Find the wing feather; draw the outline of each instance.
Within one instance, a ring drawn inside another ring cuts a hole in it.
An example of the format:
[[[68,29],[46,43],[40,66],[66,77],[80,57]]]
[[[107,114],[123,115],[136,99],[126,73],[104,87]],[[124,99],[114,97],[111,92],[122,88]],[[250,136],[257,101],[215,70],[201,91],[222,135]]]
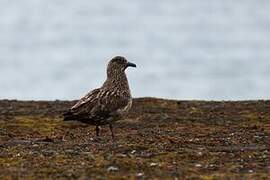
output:
[[[101,91],[100,89],[96,89],[92,91],[87,94],[83,97],[72,107],[71,106],[71,111],[75,112],[75,111],[80,109],[81,108],[85,105],[91,106],[91,104],[95,103],[97,101],[98,97],[98,96]]]
[[[124,109],[130,102],[130,97],[128,97],[120,93],[115,92],[109,89],[95,89],[86,95],[82,98],[70,109],[74,117],[87,117],[87,119],[97,121],[100,119],[105,119],[111,116],[117,115],[118,111],[119,110]]]

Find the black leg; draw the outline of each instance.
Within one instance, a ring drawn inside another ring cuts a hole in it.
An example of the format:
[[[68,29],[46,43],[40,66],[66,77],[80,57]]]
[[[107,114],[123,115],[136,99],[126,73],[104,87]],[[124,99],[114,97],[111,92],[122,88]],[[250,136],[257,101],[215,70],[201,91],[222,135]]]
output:
[[[100,130],[98,125],[97,127],[96,125],[96,136],[99,136],[99,130]]]
[[[109,127],[110,129],[113,142],[115,142],[115,136],[113,131],[113,127],[112,124],[109,124]]]

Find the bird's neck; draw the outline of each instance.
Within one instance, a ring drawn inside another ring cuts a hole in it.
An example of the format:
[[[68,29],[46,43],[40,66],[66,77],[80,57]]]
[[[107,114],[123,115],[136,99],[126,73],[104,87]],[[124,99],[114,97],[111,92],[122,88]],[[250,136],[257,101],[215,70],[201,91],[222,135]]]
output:
[[[108,74],[107,77],[107,78],[103,86],[106,86],[118,88],[123,88],[121,89],[128,88],[129,90],[129,86],[126,74],[125,73],[125,72],[121,73],[112,75]]]

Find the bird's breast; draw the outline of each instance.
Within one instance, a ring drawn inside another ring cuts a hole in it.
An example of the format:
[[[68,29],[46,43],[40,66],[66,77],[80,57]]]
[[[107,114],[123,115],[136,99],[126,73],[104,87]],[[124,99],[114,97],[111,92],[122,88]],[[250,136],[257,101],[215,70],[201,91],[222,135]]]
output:
[[[130,110],[132,106],[132,98],[130,97],[128,102],[126,106],[122,108],[117,111],[120,115],[123,115],[130,111]]]

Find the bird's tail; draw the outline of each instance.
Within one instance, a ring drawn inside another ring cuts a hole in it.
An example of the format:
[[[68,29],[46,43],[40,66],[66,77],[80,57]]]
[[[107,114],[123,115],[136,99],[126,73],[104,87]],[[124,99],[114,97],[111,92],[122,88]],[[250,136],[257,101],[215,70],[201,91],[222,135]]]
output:
[[[74,116],[72,112],[68,111],[63,114],[64,118],[63,120],[66,121],[70,121],[74,120]]]

